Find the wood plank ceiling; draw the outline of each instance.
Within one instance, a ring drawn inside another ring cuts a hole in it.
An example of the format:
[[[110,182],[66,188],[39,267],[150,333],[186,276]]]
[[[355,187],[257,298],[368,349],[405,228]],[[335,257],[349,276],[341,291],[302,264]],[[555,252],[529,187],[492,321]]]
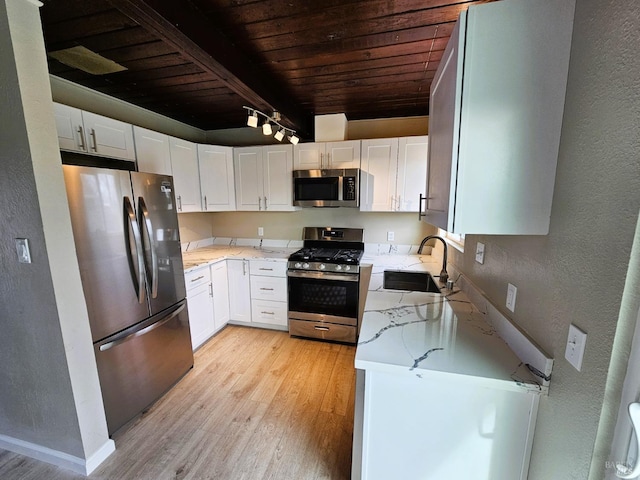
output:
[[[246,124],[246,105],[268,113],[278,110],[287,126],[310,135],[313,115],[344,112],[349,120],[422,115],[428,115],[430,84],[458,15],[472,4],[485,3],[490,0],[459,1],[447,0],[122,0],[97,1],[75,0],[45,0],[41,12],[46,48],[50,52],[80,45],[126,67],[125,71],[103,75],[92,75],[49,58],[50,73],[205,130],[241,127]]]

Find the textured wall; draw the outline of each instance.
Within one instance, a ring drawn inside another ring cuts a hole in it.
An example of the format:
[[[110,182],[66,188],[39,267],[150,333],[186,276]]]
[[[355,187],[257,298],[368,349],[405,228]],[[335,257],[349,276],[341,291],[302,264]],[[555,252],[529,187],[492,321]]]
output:
[[[548,236],[467,236],[465,255],[454,253],[452,259],[503,311],[508,282],[518,286],[516,313],[506,312],[556,359],[549,397],[541,400],[530,470],[529,480],[550,480],[587,479],[596,438],[630,253],[640,206],[640,122],[640,57],[636,54],[640,43],[640,8],[637,3],[625,1],[577,0],[567,94],[550,229]],[[589,334],[581,373],[576,371],[564,358],[568,329],[572,322]],[[476,241],[485,243],[485,264],[473,262]],[[604,465],[594,462],[592,479],[601,477]]]

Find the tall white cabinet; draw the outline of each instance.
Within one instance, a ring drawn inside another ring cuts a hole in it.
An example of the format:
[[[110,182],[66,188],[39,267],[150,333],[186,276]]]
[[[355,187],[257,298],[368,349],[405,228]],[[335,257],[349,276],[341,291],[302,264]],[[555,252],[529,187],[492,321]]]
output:
[[[420,194],[424,195],[425,191],[424,180],[427,174],[428,136],[409,137],[363,140],[362,145],[361,211],[396,212],[418,212]]]
[[[506,0],[471,7],[461,14],[443,56],[431,86],[430,108],[429,163],[425,208],[425,221],[451,232],[465,234],[548,234],[564,104],[575,1],[560,2],[552,0]]]
[[[292,204],[292,186],[293,150],[291,145],[271,145],[273,146],[246,147],[234,148],[234,163],[237,210],[270,211],[291,211],[296,209]]]

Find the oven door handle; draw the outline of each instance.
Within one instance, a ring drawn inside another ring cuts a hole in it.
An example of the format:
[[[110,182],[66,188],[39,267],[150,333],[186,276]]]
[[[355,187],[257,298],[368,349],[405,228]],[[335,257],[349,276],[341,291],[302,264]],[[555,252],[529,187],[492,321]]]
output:
[[[300,278],[305,278],[327,280],[345,281],[352,282],[359,282],[359,274],[346,274],[334,273],[299,271],[294,271],[290,270],[286,273],[289,277]]]

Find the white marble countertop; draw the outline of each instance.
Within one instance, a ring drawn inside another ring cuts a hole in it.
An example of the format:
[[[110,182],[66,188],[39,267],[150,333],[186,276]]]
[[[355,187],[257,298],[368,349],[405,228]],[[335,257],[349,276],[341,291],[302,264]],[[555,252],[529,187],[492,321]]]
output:
[[[443,290],[443,295],[429,293],[386,290],[382,287],[384,269],[428,271],[437,276],[442,265],[429,256],[407,255],[365,255],[362,262],[373,264],[373,271],[358,343],[355,362],[356,368],[413,376],[420,378],[446,378],[452,380],[474,381],[490,387],[543,394],[547,394],[548,388],[540,385],[536,378],[469,301],[466,295],[455,286],[452,290]]]
[[[286,262],[290,254],[294,253],[298,248],[283,247],[253,246],[227,246],[213,245],[190,251],[182,252],[184,269],[185,273],[198,268],[221,260],[230,259],[258,259],[270,261],[282,261]]]
[[[379,253],[378,249],[366,250],[361,263],[373,265],[372,274],[355,359],[355,368],[415,376],[419,378],[448,378],[453,380],[476,381],[490,387],[546,394],[549,387],[543,386],[489,324],[464,293],[455,286],[452,290],[443,290],[443,295],[429,293],[388,290],[383,289],[383,273],[385,269],[427,271],[436,276],[439,272],[442,264],[429,255]],[[184,273],[221,260],[230,259],[258,259],[270,261],[285,261],[300,246],[264,245],[211,245],[183,252]]]

